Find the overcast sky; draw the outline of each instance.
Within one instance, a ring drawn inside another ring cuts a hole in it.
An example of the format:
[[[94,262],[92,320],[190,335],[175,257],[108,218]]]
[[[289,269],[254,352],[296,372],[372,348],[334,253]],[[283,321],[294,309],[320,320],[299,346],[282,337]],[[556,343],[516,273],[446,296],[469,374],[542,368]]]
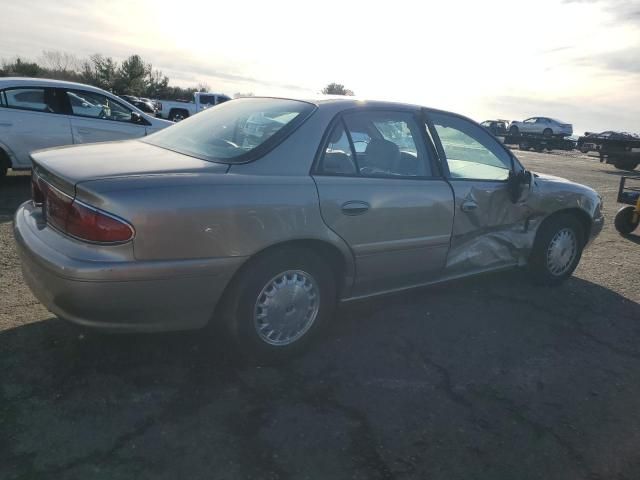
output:
[[[60,50],[84,57],[97,52],[120,59],[137,52],[170,77],[174,84],[191,87],[205,81],[214,91],[303,96],[318,92],[331,81],[342,83],[362,97],[405,101],[456,111],[480,121],[489,118],[521,119],[535,115],[555,117],[574,124],[574,131],[615,129],[640,132],[640,0],[500,0],[425,2],[354,2],[327,0],[322,2],[246,0],[239,2],[100,0],[3,0],[0,21],[0,57],[9,59],[19,55],[37,60],[43,50]]]

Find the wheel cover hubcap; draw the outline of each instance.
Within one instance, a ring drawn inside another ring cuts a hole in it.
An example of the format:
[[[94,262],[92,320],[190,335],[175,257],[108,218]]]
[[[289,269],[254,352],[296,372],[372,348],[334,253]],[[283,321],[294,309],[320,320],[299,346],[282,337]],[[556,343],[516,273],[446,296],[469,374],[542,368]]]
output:
[[[301,338],[311,327],[317,318],[320,302],[320,296],[319,289],[315,280],[309,273],[299,270],[290,270],[281,273],[271,279],[261,291],[257,298],[254,310],[254,326],[259,337],[266,343],[276,346],[283,346],[291,344]]]
[[[575,233],[570,228],[563,228],[556,233],[550,243],[547,252],[547,266],[550,273],[557,276],[562,275],[568,271],[572,264],[577,254],[577,243]]]

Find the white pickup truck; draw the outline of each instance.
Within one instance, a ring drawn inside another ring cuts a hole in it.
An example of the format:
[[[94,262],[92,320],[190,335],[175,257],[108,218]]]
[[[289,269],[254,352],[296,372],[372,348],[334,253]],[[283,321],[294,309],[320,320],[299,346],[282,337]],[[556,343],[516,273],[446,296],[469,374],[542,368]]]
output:
[[[193,101],[188,102],[184,101],[158,100],[160,107],[156,116],[173,121],[178,121],[184,119],[210,107],[232,99],[224,94],[216,93],[195,92]]]

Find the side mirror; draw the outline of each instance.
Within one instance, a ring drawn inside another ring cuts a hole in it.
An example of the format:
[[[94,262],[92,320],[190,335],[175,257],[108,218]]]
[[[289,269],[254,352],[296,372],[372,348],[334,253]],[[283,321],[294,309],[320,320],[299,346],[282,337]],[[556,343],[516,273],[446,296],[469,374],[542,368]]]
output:
[[[144,119],[141,114],[140,114],[137,112],[132,112],[131,117],[131,123],[140,124],[145,124]]]
[[[534,186],[535,182],[535,177],[533,173],[527,170],[522,170],[522,171],[515,173],[511,170],[507,182],[507,186],[510,198],[513,203],[524,201],[528,197]]]

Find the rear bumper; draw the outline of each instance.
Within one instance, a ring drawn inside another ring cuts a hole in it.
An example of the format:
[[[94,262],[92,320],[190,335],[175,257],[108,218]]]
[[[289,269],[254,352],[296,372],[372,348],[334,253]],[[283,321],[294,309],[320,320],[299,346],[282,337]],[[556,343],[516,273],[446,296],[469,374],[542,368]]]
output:
[[[51,237],[51,228],[38,226],[37,214],[28,201],[18,208],[14,220],[14,234],[21,259],[24,279],[36,297],[54,314],[64,319],[81,325],[113,331],[160,331],[189,329],[202,327],[211,319],[216,305],[231,277],[244,261],[244,257],[167,261],[121,261],[81,260],[62,253],[46,241],[45,229]],[[61,234],[56,233],[59,237],[66,238]]]

